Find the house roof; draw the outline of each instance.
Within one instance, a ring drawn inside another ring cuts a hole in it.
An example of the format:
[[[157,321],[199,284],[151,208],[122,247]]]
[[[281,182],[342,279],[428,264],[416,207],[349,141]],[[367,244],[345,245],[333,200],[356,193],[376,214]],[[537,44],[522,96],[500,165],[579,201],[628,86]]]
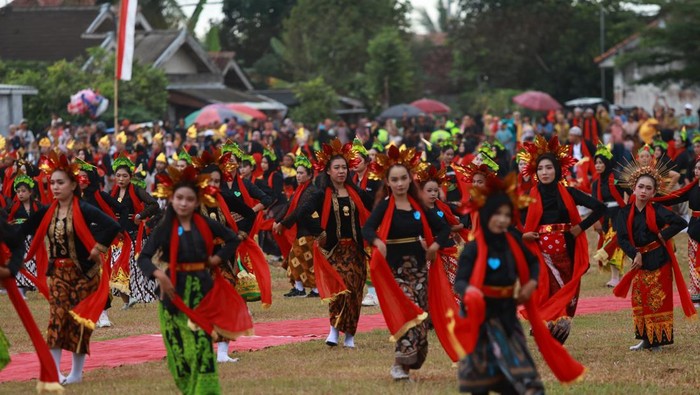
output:
[[[216,87],[187,88],[186,87],[180,88],[177,87],[169,88],[169,91],[175,91],[199,100],[206,104],[219,103],[259,102],[265,102],[263,98],[240,91],[224,87]]]
[[[85,49],[100,45],[103,40],[98,38],[81,38],[83,34],[99,14],[102,6],[72,7],[15,8],[10,5],[0,9],[0,59],[9,60],[44,61],[52,62],[63,59],[71,60],[85,53]]]
[[[283,104],[288,107],[292,107],[300,104],[295,95],[294,92],[288,89],[281,89],[277,90],[255,90],[251,92],[257,94],[270,98]]]
[[[598,64],[615,55],[621,50],[627,48],[631,44],[635,42],[640,36],[641,32],[636,32],[623,40],[619,42],[609,49],[602,54],[594,58],[594,62]],[[645,29],[651,28],[659,26],[662,21],[661,19],[655,19],[646,26]]]
[[[229,87],[244,89],[252,92],[254,88],[249,78],[243,69],[238,64],[235,59],[235,52],[229,51],[223,51],[221,52],[209,52],[208,55],[210,59],[214,62],[221,71],[225,82]]]

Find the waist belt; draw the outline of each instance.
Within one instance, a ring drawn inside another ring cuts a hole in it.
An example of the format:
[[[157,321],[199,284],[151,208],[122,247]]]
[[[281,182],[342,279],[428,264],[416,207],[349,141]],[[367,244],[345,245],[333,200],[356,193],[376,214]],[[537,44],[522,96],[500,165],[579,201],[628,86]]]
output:
[[[72,259],[66,258],[58,258],[53,261],[54,266],[57,267],[71,267],[75,265],[75,263]]]
[[[207,266],[206,263],[202,262],[198,262],[194,263],[179,263],[175,266],[177,271],[186,272],[192,272],[205,270]]]
[[[643,254],[649,252],[658,248],[661,247],[661,243],[658,241],[654,241],[654,242],[639,248],[639,252]]]
[[[355,244],[355,242],[353,238],[342,238],[338,240],[338,244],[341,245],[350,245]]]
[[[613,202],[605,202],[606,207],[611,208],[615,207],[619,207],[619,203],[615,201],[611,201]]]
[[[543,225],[538,228],[538,233],[557,233],[557,232],[561,233],[568,232],[571,228],[571,224],[568,224],[561,223],[557,224],[553,224]]]
[[[694,217],[700,217],[700,211],[692,211],[691,216]]]
[[[406,237],[408,238],[392,239],[387,239],[385,243],[386,245],[401,244],[406,244],[418,242],[420,241],[420,237]]]
[[[485,284],[481,290],[484,296],[492,298],[504,299],[508,298],[512,298],[514,294],[514,286],[501,286],[503,287],[495,286],[487,286]]]

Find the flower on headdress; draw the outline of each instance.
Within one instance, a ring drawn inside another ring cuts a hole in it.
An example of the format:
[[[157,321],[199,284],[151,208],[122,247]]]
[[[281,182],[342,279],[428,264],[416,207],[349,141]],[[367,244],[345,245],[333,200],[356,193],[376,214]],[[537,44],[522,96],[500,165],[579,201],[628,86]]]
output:
[[[548,142],[544,137],[538,135],[533,142],[524,142],[525,153],[521,157],[528,162],[523,172],[523,176],[528,177],[533,177],[537,181],[537,162],[541,155],[548,153],[553,155],[561,168],[562,179],[565,179],[570,173],[570,168],[574,166],[578,161],[569,154],[569,149],[567,145],[560,145],[557,136],[553,136]]]
[[[192,158],[193,166],[200,172],[207,167],[211,165],[216,166],[219,170],[224,181],[232,181],[233,179],[232,172],[236,169],[237,165],[230,160],[232,153],[230,152],[223,153],[218,149],[214,149],[211,151],[205,151],[198,157]]]
[[[486,179],[490,178],[497,177],[497,173],[489,166],[485,163],[478,166],[473,163],[468,163],[466,166],[462,167],[458,165],[452,165],[452,166],[456,173],[462,174],[465,178],[468,184],[473,184],[475,175],[479,174],[483,175]]]
[[[397,148],[394,144],[387,149],[385,154],[377,154],[376,160],[369,165],[370,175],[375,179],[385,179],[388,171],[392,166],[399,165],[405,166],[411,175],[417,173],[422,165],[421,158],[421,153],[412,148],[407,148],[405,147]]]
[[[300,154],[295,158],[294,163],[294,167],[296,168],[300,166],[304,167],[307,169],[311,170],[313,167],[312,163],[309,160],[305,155],[301,154]]]
[[[351,143],[342,144],[339,139],[335,138],[328,144],[323,144],[320,150],[315,152],[316,157],[316,161],[314,164],[314,168],[319,171],[325,171],[325,168],[332,158],[339,156],[343,157],[347,163],[349,169],[355,168],[362,160],[357,152],[353,147]]]
[[[64,171],[71,180],[78,182],[80,177],[79,178],[80,166],[76,163],[71,163],[68,159],[65,154],[59,154],[55,151],[51,151],[47,156],[41,156],[38,168],[50,177],[56,171]]]
[[[432,181],[436,182],[440,186],[447,186],[449,180],[446,174],[446,168],[440,169],[432,165],[429,165],[420,169],[416,172],[416,180],[421,183],[427,183],[428,181]]]
[[[218,189],[208,184],[209,174],[198,174],[194,166],[188,165],[182,172],[173,166],[169,166],[167,170],[164,174],[158,174],[156,177],[158,181],[157,189],[152,196],[163,199],[171,199],[177,186],[187,183],[194,186],[200,201],[209,207],[216,207],[217,201],[215,197],[218,192]]]
[[[645,151],[652,155],[653,155],[653,151],[651,146],[648,144],[644,144],[642,147],[641,146],[637,152],[637,155]]]

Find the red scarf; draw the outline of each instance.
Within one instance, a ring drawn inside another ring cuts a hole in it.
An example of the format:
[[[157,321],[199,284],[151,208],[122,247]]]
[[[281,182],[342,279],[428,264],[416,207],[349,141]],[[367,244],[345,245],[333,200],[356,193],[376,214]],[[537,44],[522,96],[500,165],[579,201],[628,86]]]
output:
[[[264,254],[259,246],[251,235],[242,240],[237,250],[237,255],[243,259],[247,256],[250,260],[252,266],[252,270],[260,289],[262,306],[266,308],[270,306],[272,302],[271,279],[270,269]],[[216,199],[218,204],[230,229],[237,233],[239,229],[221,193],[216,193]]]
[[[449,226],[453,226],[461,224],[460,220],[453,214],[449,205],[445,203],[438,199],[435,201],[435,205],[439,210],[443,212],[445,218]],[[469,241],[469,229],[464,228],[458,232],[460,236],[465,242]]]
[[[140,200],[136,194],[134,184],[129,184],[127,188],[128,193],[134,209],[134,216],[142,212],[145,207],[144,203]],[[145,232],[146,218],[142,218],[138,226],[138,230],[135,242],[134,250],[136,255],[140,254],[142,247],[143,240]],[[112,197],[118,198],[119,194],[119,188],[116,184],[112,192]]]
[[[94,197],[100,209],[109,216],[116,221],[118,221],[115,214],[114,213],[112,207],[106,202],[102,196],[100,191],[98,190],[94,192]]]
[[[406,296],[397,283],[386,259],[375,247],[371,257],[370,266],[371,278],[376,290],[380,305],[390,307],[381,310],[391,335],[391,341],[398,341],[408,330],[417,325],[427,318],[427,314],[418,306]],[[394,195],[389,198],[387,210],[379,227],[377,237],[384,242],[386,242],[395,209]],[[427,222],[427,218],[420,207],[410,196],[409,201],[413,209],[421,213],[421,221],[426,242],[429,246],[433,241],[433,237]],[[441,266],[441,262],[436,262],[431,266]],[[449,288],[442,290],[444,294],[448,294]],[[436,318],[445,320],[445,316]]]
[[[10,277],[2,280],[2,283],[7,292],[8,296],[29,336],[36,351],[40,364],[40,369],[39,382],[37,387],[39,392],[54,392],[61,388],[58,379],[58,372],[54,361],[51,355],[48,347],[38,327],[26,302],[20,293],[14,278]],[[0,265],[5,266],[10,254],[8,248],[4,243],[0,245]]]
[[[532,297],[524,305],[532,326],[533,335],[543,358],[559,381],[569,383],[577,380],[585,373],[585,369],[580,363],[573,359],[565,348],[553,338],[538,310]],[[479,337],[480,327],[485,318],[485,302],[482,293],[468,290],[464,296],[464,303],[469,315],[466,319],[457,318],[450,323],[454,347],[458,350],[461,357],[472,353]],[[478,232],[475,236],[477,244],[477,255],[469,285],[477,289],[482,289],[485,276],[488,248],[482,232]],[[506,233],[507,242],[516,262],[519,280],[521,285],[525,285],[530,279],[529,269],[521,247],[510,233]]]
[[[39,198],[40,202],[44,205],[50,205],[53,201],[53,194],[50,187],[48,187],[49,180],[45,173],[42,172],[39,176],[35,177],[39,191]]]
[[[584,140],[592,142],[596,147],[599,141],[598,125],[595,118],[591,117],[592,118],[587,118],[583,120],[583,124],[582,127]]]
[[[594,156],[592,156],[585,141],[580,141],[582,158],[575,167],[577,171],[573,175],[576,179],[576,183],[579,189],[580,189],[586,193],[591,193],[591,180],[595,180],[599,178],[594,166]],[[573,145],[569,145],[569,154],[573,156]],[[589,181],[589,174],[591,178]]]
[[[574,297],[580,284],[581,277],[585,274],[589,267],[588,245],[585,231],[583,230],[575,239],[572,279],[553,295],[549,298],[549,279],[548,270],[536,241],[525,242],[526,246],[537,256],[540,262],[540,272],[537,291],[532,295],[542,317],[549,322],[565,314],[564,310]],[[533,200],[529,207],[527,218],[524,228],[524,232],[535,232],[539,226],[543,211],[542,203],[538,187],[536,186],[531,189],[530,196]],[[566,207],[572,228],[580,223],[581,219],[573,199],[562,183],[557,183],[558,193]]]
[[[253,323],[251,317],[243,300],[230,283],[223,276],[219,268],[214,266],[214,286],[204,297],[196,307],[191,308],[186,305],[178,294],[170,301],[191,320],[203,330],[214,337],[214,333],[221,334],[230,339],[234,340],[239,336],[252,334]],[[179,240],[178,229],[180,225],[178,219],[174,217],[170,237],[169,262],[170,278],[174,287],[176,283],[177,273],[177,256],[179,248]],[[213,252],[213,235],[204,217],[196,213],[192,217],[192,223],[200,233],[205,243],[207,255],[211,256]]]
[[[368,181],[368,172],[366,171],[362,180],[359,180],[359,174],[357,173],[356,172],[353,176],[353,183],[358,186],[359,190],[366,190]]]
[[[46,275],[48,268],[48,254],[46,253],[44,241],[49,227],[58,206],[58,201],[54,201],[45,214],[38,228],[25,258],[25,263],[36,256],[37,277],[27,276],[28,272],[21,272],[30,279],[44,296],[49,299]],[[102,272],[98,289],[78,304],[69,314],[80,324],[94,330],[95,324],[103,310],[108,297],[111,268],[108,260],[102,260]],[[86,223],[79,205],[78,197],[74,196],[70,210],[73,215],[73,226],[79,240],[89,253],[97,244]]]
[[[320,296],[323,301],[333,300],[340,294],[349,292],[346,285],[338,273],[328,261],[316,241],[313,247],[313,256],[316,279],[316,283]],[[346,189],[351,200],[354,204],[359,216],[360,226],[363,226],[369,216],[369,212],[365,207],[359,195],[350,185],[346,185]],[[328,187],[325,192],[325,196],[321,216],[321,227],[324,231],[328,231],[327,226],[331,213],[331,203],[333,192],[332,188]]]
[[[286,260],[291,250],[291,247],[297,234],[297,226],[295,223],[291,228],[283,230],[281,236],[274,232],[272,233],[274,238],[277,242],[283,256]],[[309,180],[307,182],[300,184],[295,192],[284,216],[286,218],[294,212],[298,206],[299,201],[301,197],[311,183]]]
[[[464,215],[467,213],[468,209],[467,203],[470,199],[470,195],[469,191],[471,187],[471,185],[467,183],[466,178],[455,170],[451,169],[455,172],[455,184],[461,195],[460,202],[460,207],[458,207],[458,212],[460,215]],[[443,192],[447,197],[447,187],[442,187]],[[445,164],[441,162],[441,170],[446,168]]]
[[[15,216],[20,207],[24,206],[23,205],[15,196],[14,202],[7,219],[7,222],[12,222],[15,218]],[[30,215],[38,210],[38,206],[37,206],[36,202],[31,202],[31,206],[30,210],[31,210],[28,214]],[[0,198],[0,200],[5,200],[3,199]]]
[[[696,315],[696,310],[692,302],[673,248],[672,240],[665,240],[664,245],[670,257],[677,288],[685,315],[690,318]],[[636,268],[625,274],[618,285],[614,288],[613,292],[617,297],[626,298],[630,288],[632,281],[636,276],[640,269]],[[626,222],[630,244],[636,247],[633,238],[633,226],[636,209],[634,203],[636,199],[635,195],[631,195],[629,203],[630,211]],[[658,234],[659,230],[656,218],[656,211],[651,203],[647,203],[645,213],[646,223],[652,233]]]

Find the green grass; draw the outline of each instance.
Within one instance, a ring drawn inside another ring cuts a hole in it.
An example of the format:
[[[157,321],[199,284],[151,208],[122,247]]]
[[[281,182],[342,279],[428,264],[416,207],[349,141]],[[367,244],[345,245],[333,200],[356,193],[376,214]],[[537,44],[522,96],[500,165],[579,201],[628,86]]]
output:
[[[382,329],[356,336],[357,350],[330,349],[320,340],[275,347],[259,351],[239,353],[241,362],[218,367],[223,393],[268,394],[334,394],[341,393],[364,394],[432,394],[457,392],[457,371],[440,347],[435,335],[431,333],[429,359],[420,371],[412,373],[413,383],[394,383],[388,375],[393,359],[393,344],[387,341],[388,333]],[[532,340],[527,340],[549,394],[697,394],[700,387],[700,330],[698,322],[685,319],[680,309],[675,309],[675,344],[664,348],[660,353],[627,351],[629,346],[635,344],[630,310],[576,317],[566,348],[589,369],[583,381],[569,386],[560,385],[543,362]],[[136,365],[85,372],[85,382],[68,388],[72,394],[124,393],[131,394],[171,394],[177,391],[164,360]],[[317,300],[286,299],[281,296],[291,288],[281,269],[273,268],[273,306],[267,310],[262,310],[259,303],[250,304],[256,322],[289,319],[298,319],[327,316],[327,307]],[[116,301],[110,315],[116,326],[109,329],[98,329],[93,336],[94,341],[159,331],[155,305],[140,305],[128,311],[120,311],[121,301]],[[9,303],[1,303],[0,308],[3,329],[12,342],[11,352],[32,351],[31,346]],[[610,295],[610,289],[604,288],[610,274],[599,271],[593,267],[583,279],[582,297]],[[29,303],[41,328],[45,327],[48,311],[47,303],[32,294]],[[32,382],[0,384],[0,393],[31,393],[36,385]],[[676,237],[680,264],[687,275],[686,235]],[[363,314],[379,313],[379,308],[364,309]],[[589,243],[593,244],[596,238],[589,236]]]

